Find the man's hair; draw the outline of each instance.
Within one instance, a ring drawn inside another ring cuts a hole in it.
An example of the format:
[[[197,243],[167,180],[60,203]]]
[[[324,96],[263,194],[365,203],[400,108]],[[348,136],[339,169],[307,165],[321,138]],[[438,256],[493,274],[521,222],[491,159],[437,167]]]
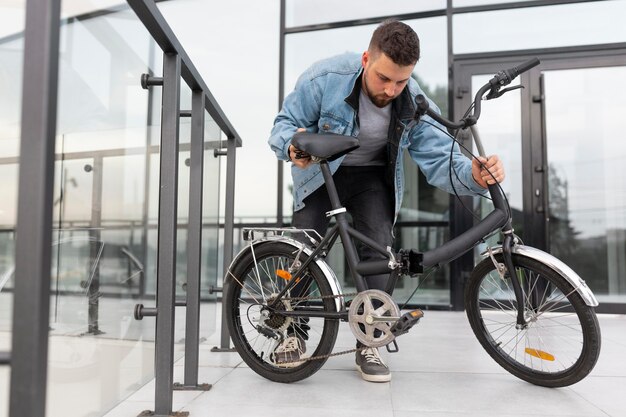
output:
[[[376,29],[373,34],[368,48],[371,54],[375,54],[382,52],[396,64],[402,66],[414,65],[419,59],[420,55],[419,40],[417,35],[411,27],[404,23],[390,19],[384,21]]]

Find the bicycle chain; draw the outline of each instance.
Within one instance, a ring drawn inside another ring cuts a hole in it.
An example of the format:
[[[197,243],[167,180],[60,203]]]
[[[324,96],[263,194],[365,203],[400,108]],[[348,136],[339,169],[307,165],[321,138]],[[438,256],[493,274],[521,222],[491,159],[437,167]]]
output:
[[[361,347],[344,351],[336,352],[324,355],[313,356],[296,361],[283,363],[280,365],[303,364],[301,363],[317,360],[329,359],[328,358],[361,351],[367,349],[367,346]],[[331,295],[315,297],[284,297],[283,300],[292,301],[302,301],[324,299],[346,297],[353,297],[359,294],[357,293],[349,293],[347,294],[335,295]]]
[[[338,356],[355,352],[359,352],[368,348],[364,346],[362,347],[349,350],[332,353],[325,355],[321,355],[304,358],[300,360],[291,362],[286,362],[279,364],[282,365],[301,364],[305,362],[317,360],[327,359],[331,357]]]
[[[346,294],[334,295],[330,295],[315,297],[283,297],[282,300],[293,301],[303,301],[321,299],[338,298],[353,297],[359,294],[357,293],[350,293]]]

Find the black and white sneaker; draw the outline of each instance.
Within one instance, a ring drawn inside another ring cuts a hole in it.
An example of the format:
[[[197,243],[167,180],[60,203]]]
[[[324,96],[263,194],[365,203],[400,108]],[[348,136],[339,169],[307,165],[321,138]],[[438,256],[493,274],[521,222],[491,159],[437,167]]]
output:
[[[356,361],[357,369],[360,372],[363,379],[370,382],[389,382],[391,379],[391,374],[388,368],[380,356],[378,348],[367,348],[356,353]]]
[[[278,366],[285,367],[295,367],[300,365],[304,362],[300,360],[302,355],[306,352],[306,346],[304,341],[300,336],[296,335],[297,336],[290,336],[284,339],[282,343],[274,350],[275,362]]]

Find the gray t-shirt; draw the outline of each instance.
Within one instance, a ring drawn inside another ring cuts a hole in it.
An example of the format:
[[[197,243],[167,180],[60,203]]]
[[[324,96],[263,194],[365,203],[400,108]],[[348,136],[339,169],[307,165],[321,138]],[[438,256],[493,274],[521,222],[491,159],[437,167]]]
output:
[[[386,164],[386,148],[391,111],[391,102],[383,108],[377,107],[370,99],[364,91],[361,91],[359,99],[359,113],[360,127],[358,137],[360,144],[359,148],[349,153],[342,162],[342,166],[381,166]]]

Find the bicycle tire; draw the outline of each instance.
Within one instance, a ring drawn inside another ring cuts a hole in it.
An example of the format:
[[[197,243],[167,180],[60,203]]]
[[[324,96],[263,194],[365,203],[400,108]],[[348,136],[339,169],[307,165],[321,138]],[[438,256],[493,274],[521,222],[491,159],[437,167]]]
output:
[[[294,246],[281,242],[267,242],[257,246],[253,251],[243,255],[232,267],[227,277],[228,283],[225,294],[227,324],[235,349],[250,368],[263,377],[275,382],[288,383],[299,381],[312,375],[324,365],[326,358],[306,361],[299,365],[291,367],[278,366],[272,359],[272,339],[260,333],[253,323],[261,313],[262,305],[266,305],[269,298],[283,288],[287,281],[276,277],[275,269],[288,269],[288,265],[293,262],[298,251]],[[331,353],[338,333],[339,320],[309,317],[303,326],[308,327],[306,345],[306,357],[327,355]],[[325,276],[315,263],[310,263],[300,281],[306,288],[305,292],[308,297],[333,296],[331,288]],[[287,333],[289,326],[301,326],[293,321],[288,327],[284,317],[276,313],[266,325],[280,328],[280,332]],[[316,301],[324,311],[333,312],[337,311],[334,297]],[[290,308],[296,309],[303,304],[294,303],[290,303]],[[308,257],[302,252],[299,258],[302,263]],[[252,296],[257,300],[249,300]],[[254,313],[258,309],[257,317]]]
[[[507,371],[521,379],[536,385],[547,387],[565,387],[578,382],[588,375],[594,367],[599,356],[601,343],[601,334],[594,308],[587,305],[572,285],[557,272],[536,260],[515,254],[512,259],[516,271],[515,275],[519,280],[524,291],[525,316],[529,323],[527,329],[516,329],[517,305],[508,271],[502,279],[490,258],[485,259],[476,266],[471,275],[465,290],[466,313],[475,336],[490,356]],[[504,258],[500,254],[495,256],[496,261],[502,263]],[[510,332],[512,328],[516,334],[512,337]],[[513,338],[517,341],[510,349]],[[524,346],[519,345],[523,338]]]

